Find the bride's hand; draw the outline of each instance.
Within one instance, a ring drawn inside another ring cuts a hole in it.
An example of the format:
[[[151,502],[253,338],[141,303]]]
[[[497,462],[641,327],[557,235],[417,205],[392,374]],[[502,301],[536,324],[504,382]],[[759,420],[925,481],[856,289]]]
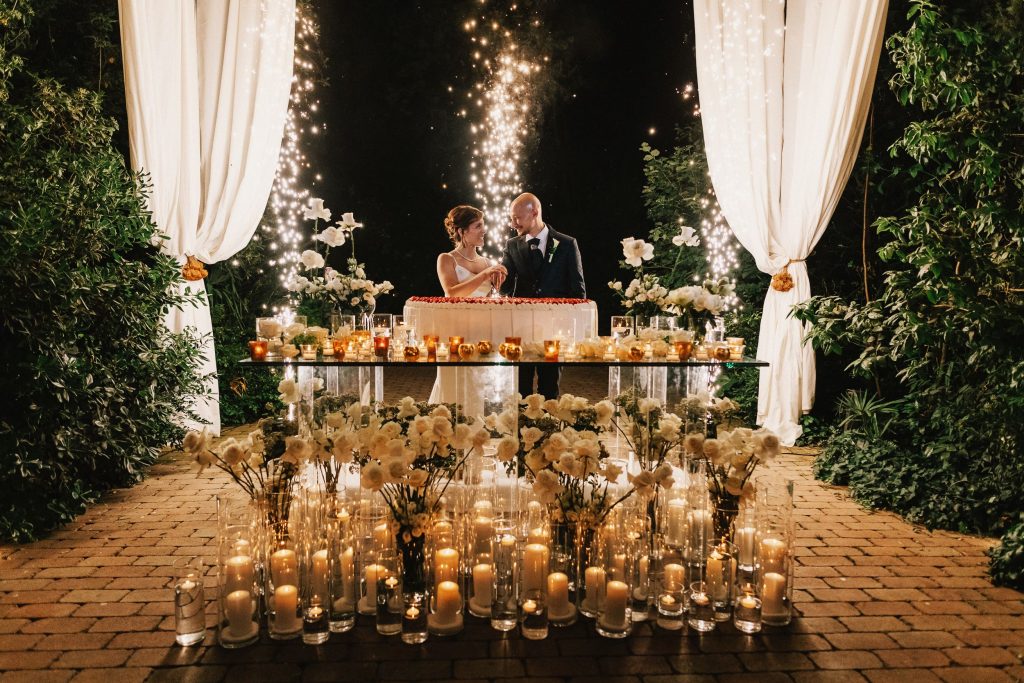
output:
[[[487,272],[491,281],[495,287],[501,287],[507,276],[507,269],[502,265],[499,264],[488,267],[485,272]]]

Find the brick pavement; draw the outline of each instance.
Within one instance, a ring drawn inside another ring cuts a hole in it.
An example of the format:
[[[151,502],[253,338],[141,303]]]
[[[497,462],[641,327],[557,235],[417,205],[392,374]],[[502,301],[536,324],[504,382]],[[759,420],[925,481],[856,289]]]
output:
[[[627,641],[599,639],[585,621],[536,642],[494,632],[480,620],[469,618],[464,634],[412,647],[377,635],[369,621],[319,647],[266,640],[240,651],[225,651],[214,645],[212,629],[203,645],[185,649],[174,645],[171,591],[167,586],[172,559],[188,554],[214,558],[215,495],[231,488],[222,472],[208,472],[199,477],[181,454],[169,453],[150,469],[148,479],[132,489],[112,492],[65,528],[34,544],[0,547],[0,681],[73,681],[426,680],[644,683],[734,681],[915,681],[1024,681],[1024,593],[993,587],[986,577],[986,550],[993,540],[919,529],[890,514],[862,510],[844,491],[812,480],[808,457],[789,453],[772,465],[772,474],[796,480],[797,566],[796,604],[800,614],[790,627],[744,637],[728,627],[707,635],[671,635],[641,624]],[[595,398],[605,391],[604,377],[566,374],[562,389]],[[391,386],[417,392],[433,380],[429,374],[388,378]],[[212,603],[207,611],[210,626],[215,620]]]

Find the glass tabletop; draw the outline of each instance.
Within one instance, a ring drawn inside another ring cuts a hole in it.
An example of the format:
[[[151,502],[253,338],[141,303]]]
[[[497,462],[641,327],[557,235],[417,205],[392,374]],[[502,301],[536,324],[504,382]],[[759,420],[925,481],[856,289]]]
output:
[[[544,365],[600,367],[717,367],[721,368],[768,367],[767,362],[748,357],[738,360],[702,360],[690,359],[685,361],[671,360],[665,357],[654,357],[636,361],[598,358],[582,358],[549,360],[539,357],[522,358],[517,361],[510,361],[496,353],[485,355],[476,355],[468,359],[452,359],[429,361],[422,356],[414,360],[399,358],[360,357],[356,359],[335,360],[333,356],[321,356],[314,360],[297,357],[290,359],[279,358],[256,361],[247,358],[240,361],[240,365],[254,367],[416,367],[462,367]]]

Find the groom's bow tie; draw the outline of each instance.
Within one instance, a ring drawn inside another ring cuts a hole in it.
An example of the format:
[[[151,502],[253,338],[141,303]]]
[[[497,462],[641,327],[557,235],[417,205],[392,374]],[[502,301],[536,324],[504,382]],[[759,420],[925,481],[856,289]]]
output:
[[[543,261],[543,255],[539,248],[540,240],[538,237],[533,237],[528,240],[530,251],[530,255],[531,265],[534,270],[535,271],[539,269]]]

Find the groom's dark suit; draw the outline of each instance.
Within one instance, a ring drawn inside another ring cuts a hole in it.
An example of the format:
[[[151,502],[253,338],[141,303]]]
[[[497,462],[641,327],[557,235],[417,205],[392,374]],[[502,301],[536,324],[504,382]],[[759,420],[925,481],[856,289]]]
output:
[[[576,241],[573,237],[556,231],[549,224],[546,249],[542,255],[529,241],[531,237],[527,234],[512,238],[506,243],[501,263],[509,272],[501,288],[501,294],[519,297],[534,298],[586,298],[585,285],[580,252]],[[536,364],[520,365],[519,381],[520,392],[525,395],[532,392],[534,371],[537,373],[538,392],[549,398],[558,398],[560,368]]]

